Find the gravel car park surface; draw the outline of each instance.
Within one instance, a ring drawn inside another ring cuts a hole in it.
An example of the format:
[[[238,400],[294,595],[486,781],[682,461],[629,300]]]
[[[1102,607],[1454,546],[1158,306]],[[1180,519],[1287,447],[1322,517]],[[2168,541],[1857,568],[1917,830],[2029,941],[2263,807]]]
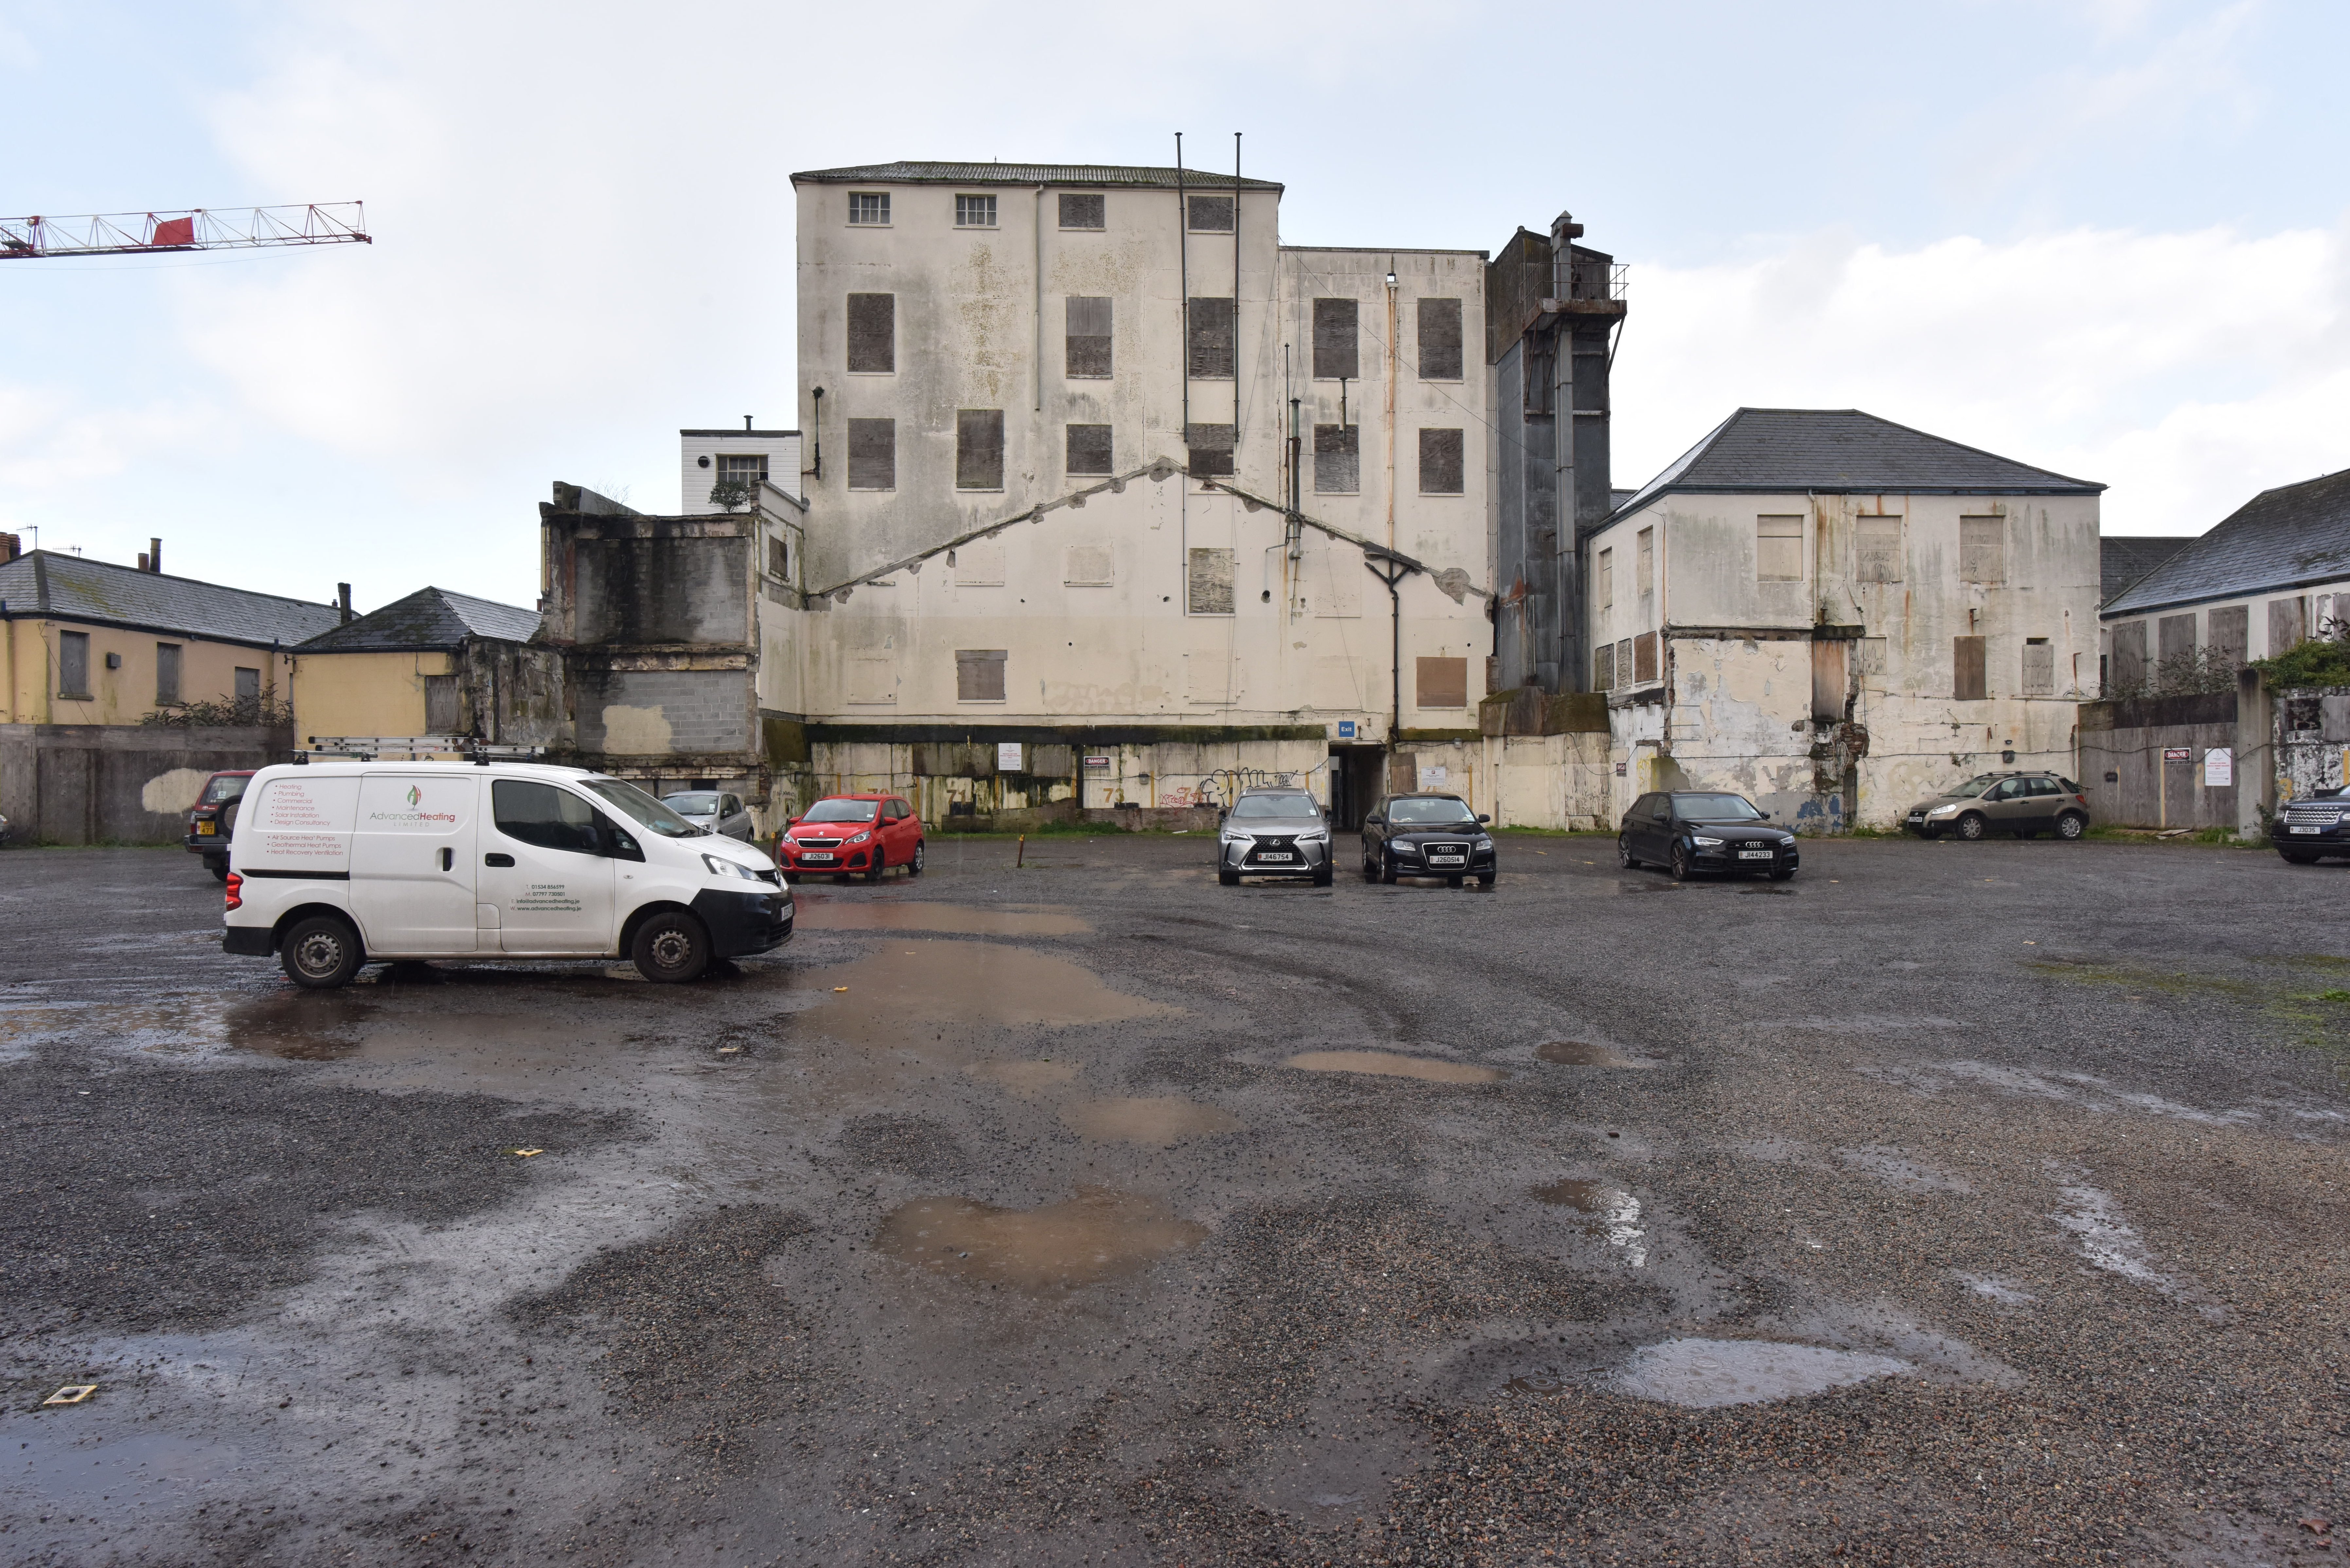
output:
[[[2325,1563],[2350,1525],[2350,1357],[2345,1356],[2350,947],[2329,919],[2345,872],[2251,853],[2132,845],[1810,840],[1795,881],[1689,882],[1617,869],[1611,840],[1503,835],[1500,885],[1216,885],[1208,843],[1137,836],[993,843],[936,838],[920,881],[802,885],[798,940],[687,988],[647,985],[624,965],[402,966],[337,993],[296,993],[269,964],[218,952],[219,887],[181,851],[8,849],[0,877],[0,1559],[13,1563]]]

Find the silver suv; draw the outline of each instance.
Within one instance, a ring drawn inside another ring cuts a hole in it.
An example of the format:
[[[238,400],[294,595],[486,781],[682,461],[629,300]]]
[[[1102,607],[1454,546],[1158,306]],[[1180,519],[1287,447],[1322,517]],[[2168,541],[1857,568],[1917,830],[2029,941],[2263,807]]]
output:
[[[1977,840],[1992,832],[2008,832],[2028,839],[2044,831],[2064,839],[2079,839],[2089,826],[2089,811],[2083,785],[2047,771],[1981,774],[1940,794],[1918,803],[1909,809],[1905,823],[1907,829],[1930,840],[1950,832],[1963,839]]]
[[[1311,793],[1296,788],[1245,789],[1222,815],[1219,832],[1218,867],[1220,885],[1234,886],[1245,876],[1310,877],[1316,886],[1329,886],[1333,879],[1329,831],[1326,817]]]

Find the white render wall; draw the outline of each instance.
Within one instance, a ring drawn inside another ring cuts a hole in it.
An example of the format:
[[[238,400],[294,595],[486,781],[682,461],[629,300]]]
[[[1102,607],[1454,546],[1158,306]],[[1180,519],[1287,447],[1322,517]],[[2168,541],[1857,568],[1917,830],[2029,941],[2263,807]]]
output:
[[[2243,657],[2248,659],[2272,658],[2290,649],[2291,640],[2278,638],[2276,607],[2286,606],[2285,620],[2301,625],[2303,638],[2318,638],[2328,622],[2350,625],[2350,577],[2284,593],[2266,593],[2226,598],[2184,607],[2110,616],[2103,621],[2102,649],[2110,656],[2114,631],[2142,622],[2148,670],[2161,659],[2161,622],[2191,616],[2195,646],[2207,649],[2214,645],[2213,613],[2237,609],[2244,612],[2246,635]]]
[[[795,498],[805,499],[801,469],[802,437],[799,431],[681,431],[679,514],[696,514],[714,510],[708,494],[719,477],[720,455],[763,455],[767,458],[768,480]]]

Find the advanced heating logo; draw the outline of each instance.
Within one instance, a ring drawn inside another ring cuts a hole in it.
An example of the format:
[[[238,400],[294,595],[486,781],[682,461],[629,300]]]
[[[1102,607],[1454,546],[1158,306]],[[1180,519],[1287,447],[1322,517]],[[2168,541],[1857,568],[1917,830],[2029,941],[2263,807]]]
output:
[[[402,798],[410,809],[404,812],[375,812],[369,815],[369,822],[394,825],[455,824],[458,816],[452,812],[426,813],[421,810],[421,788],[411,784]]]
[[[421,802],[421,790],[415,786],[411,785],[407,794],[406,799],[409,805],[412,807],[419,805]]]

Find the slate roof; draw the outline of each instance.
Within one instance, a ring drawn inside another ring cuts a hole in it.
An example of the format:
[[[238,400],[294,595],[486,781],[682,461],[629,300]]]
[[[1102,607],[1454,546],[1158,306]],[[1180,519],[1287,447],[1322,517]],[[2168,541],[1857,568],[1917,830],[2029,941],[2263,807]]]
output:
[[[519,642],[528,640],[538,629],[542,618],[538,612],[429,587],[314,637],[295,650],[301,653],[400,651],[456,651],[467,638],[475,637]]]
[[[1616,510],[1618,516],[1668,493],[1765,493],[2021,494],[2099,494],[2106,486],[2045,471],[1906,427],[1856,410],[1741,409]]]
[[[9,617],[40,617],[257,647],[291,646],[338,623],[338,607],[226,587],[43,549],[0,566],[0,597]]]
[[[795,172],[789,177],[795,182],[895,184],[913,183],[1037,185],[1176,189],[1179,184],[1209,192],[1232,189],[1232,175],[1210,169],[1178,170],[1169,167],[899,161],[891,162]],[[1243,190],[1281,192],[1281,183],[1245,177],[1240,182]]]
[[[2350,577],[2350,469],[2261,493],[2206,534],[2190,541],[2104,607],[2106,618],[2199,602],[2273,592]]]
[[[2101,537],[2101,605],[2110,601],[2190,542],[2189,536],[2106,536]]]

